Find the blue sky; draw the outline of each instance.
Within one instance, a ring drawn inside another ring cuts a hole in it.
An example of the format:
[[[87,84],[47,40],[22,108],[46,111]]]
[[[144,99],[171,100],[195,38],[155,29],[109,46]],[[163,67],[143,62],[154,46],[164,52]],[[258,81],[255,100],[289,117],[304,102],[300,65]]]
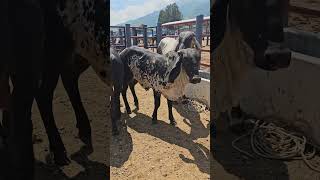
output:
[[[110,14],[111,17],[110,21],[111,25],[113,25],[125,22],[125,21],[138,18],[163,8],[167,5],[178,1],[178,0],[111,0],[110,3],[110,9],[111,7]]]

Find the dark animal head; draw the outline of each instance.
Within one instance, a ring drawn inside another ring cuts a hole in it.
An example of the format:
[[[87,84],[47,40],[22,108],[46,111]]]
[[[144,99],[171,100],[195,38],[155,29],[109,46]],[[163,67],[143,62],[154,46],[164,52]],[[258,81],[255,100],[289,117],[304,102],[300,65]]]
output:
[[[179,40],[177,47],[176,46],[176,51],[180,50],[181,49],[192,48],[194,47],[199,50],[201,49],[201,46],[197,40],[196,41],[195,33],[191,31],[183,31],[185,32],[181,32],[179,35],[178,42]]]
[[[291,57],[291,52],[288,48],[284,46],[283,17],[284,5],[285,7],[284,1],[280,0],[240,0],[242,1],[234,0],[217,0],[212,9],[213,17],[213,23],[215,34],[212,40],[216,43],[213,48],[216,48],[222,40],[226,29],[226,23],[228,20],[231,30],[240,30],[243,39],[254,52],[254,62],[256,66],[262,69],[271,71],[281,68],[286,68],[290,65]]]
[[[173,58],[172,59],[171,61],[175,62],[174,66],[169,76],[169,82],[172,82],[177,78],[181,71],[181,69],[184,69],[188,77],[190,83],[196,84],[201,82],[201,77],[199,76],[200,62],[201,58],[200,53],[200,51],[195,49],[189,48],[185,49],[182,49],[177,52],[172,52],[174,51],[169,52],[166,56],[169,58]]]

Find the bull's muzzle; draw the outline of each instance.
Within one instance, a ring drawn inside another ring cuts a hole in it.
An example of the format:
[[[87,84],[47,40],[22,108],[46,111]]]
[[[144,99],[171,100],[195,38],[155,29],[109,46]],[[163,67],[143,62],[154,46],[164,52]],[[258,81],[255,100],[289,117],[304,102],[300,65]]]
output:
[[[190,83],[195,84],[202,82],[201,81],[201,77],[198,75],[193,76],[190,80]]]

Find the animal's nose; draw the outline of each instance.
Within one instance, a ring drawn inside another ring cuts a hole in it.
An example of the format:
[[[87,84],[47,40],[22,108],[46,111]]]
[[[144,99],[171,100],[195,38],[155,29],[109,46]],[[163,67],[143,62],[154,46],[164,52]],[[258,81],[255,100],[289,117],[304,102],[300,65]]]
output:
[[[194,75],[190,81],[190,83],[195,84],[202,82],[201,81],[201,77],[199,75],[195,75],[195,77]]]
[[[280,49],[278,48],[271,48],[267,49],[264,55],[267,62],[272,69],[275,68],[273,69],[285,68],[289,67],[291,60],[291,51],[287,48]]]

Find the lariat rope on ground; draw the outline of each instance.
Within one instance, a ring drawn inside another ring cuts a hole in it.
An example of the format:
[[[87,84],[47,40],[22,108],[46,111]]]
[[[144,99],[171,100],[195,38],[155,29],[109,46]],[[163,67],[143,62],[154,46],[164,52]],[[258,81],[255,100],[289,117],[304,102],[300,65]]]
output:
[[[250,142],[252,151],[259,156],[264,158],[280,160],[300,160],[302,159],[309,168],[315,171],[320,172],[320,168],[315,166],[309,161],[315,156],[316,152],[316,146],[310,143],[308,143],[305,136],[301,136],[296,133],[290,132],[282,128],[276,126],[272,123],[260,122],[260,120],[256,120],[258,121],[253,121],[254,125],[253,129],[247,133],[239,137],[232,141],[233,148],[249,157],[254,158],[254,156],[247,151],[243,150],[236,146],[236,142],[250,135]],[[312,148],[311,151],[306,151],[306,147],[307,143]]]

